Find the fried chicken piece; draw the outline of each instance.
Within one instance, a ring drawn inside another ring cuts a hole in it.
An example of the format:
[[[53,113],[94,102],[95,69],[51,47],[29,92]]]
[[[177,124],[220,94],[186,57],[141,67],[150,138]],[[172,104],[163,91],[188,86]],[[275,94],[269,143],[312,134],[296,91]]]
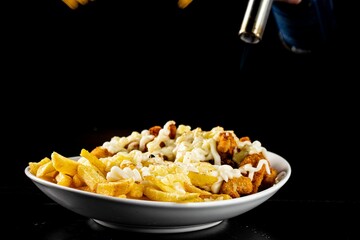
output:
[[[259,190],[263,190],[272,186],[275,184],[276,178],[278,174],[278,171],[275,169],[271,167],[270,168],[270,174],[265,174],[261,184],[259,187]]]
[[[175,124],[170,124],[169,127],[170,135],[169,133],[169,138],[171,139],[175,139],[176,135],[177,128]]]
[[[267,174],[266,171],[266,166],[264,165],[259,171],[255,172],[252,180],[253,188],[252,193],[254,193],[258,192],[260,186],[263,180],[265,175]],[[253,154],[247,155],[244,159],[240,164],[240,167],[246,164],[250,164],[254,167],[257,167],[258,164],[261,159],[265,159],[267,160],[263,154],[261,153],[256,153],[258,154]]]
[[[221,158],[222,165],[223,164],[227,164],[232,166],[236,166],[236,163],[232,163],[234,162],[232,160],[235,149],[237,146],[235,139],[232,133],[228,132],[223,132],[219,134],[219,139],[217,145],[217,150]]]
[[[171,139],[175,139],[176,135],[176,131],[177,129],[175,124],[170,124],[169,127],[169,132],[170,130],[169,137]],[[159,133],[162,128],[161,126],[154,126],[149,129],[150,134],[155,136],[156,137],[157,137]]]
[[[242,176],[238,178],[234,178],[230,179],[222,184],[220,189],[220,193],[229,195],[233,198],[237,198],[243,195],[246,195],[252,193],[253,189],[253,184],[250,178],[248,177]]]
[[[239,138],[239,140],[240,142],[251,141],[249,137],[247,136],[246,136]]]
[[[97,158],[101,158],[108,157],[112,156],[114,154],[111,153],[105,148],[101,146],[98,146],[92,150],[91,153],[92,154],[96,156]]]
[[[158,136],[159,132],[162,128],[161,126],[154,126],[149,129],[150,134],[155,136],[156,138]]]

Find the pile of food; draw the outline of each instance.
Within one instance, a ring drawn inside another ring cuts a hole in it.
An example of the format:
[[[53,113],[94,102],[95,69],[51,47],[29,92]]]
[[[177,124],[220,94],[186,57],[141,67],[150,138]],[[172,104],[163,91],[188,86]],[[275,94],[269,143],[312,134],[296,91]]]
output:
[[[187,125],[176,125],[175,121],[171,120],[160,126],[153,126],[140,132],[134,131],[128,136],[116,136],[91,150],[81,149],[78,159],[68,158],[56,152],[52,153],[50,158],[46,157],[38,162],[29,162],[29,171],[35,176],[53,183],[71,188],[114,197],[158,201],[176,202],[180,203],[224,200],[237,198],[259,192],[276,184],[278,173],[271,165],[266,155],[267,151],[259,141],[251,141],[249,137],[237,137],[234,131],[226,130],[222,127],[214,127],[209,131],[205,131],[198,127],[194,129]]]

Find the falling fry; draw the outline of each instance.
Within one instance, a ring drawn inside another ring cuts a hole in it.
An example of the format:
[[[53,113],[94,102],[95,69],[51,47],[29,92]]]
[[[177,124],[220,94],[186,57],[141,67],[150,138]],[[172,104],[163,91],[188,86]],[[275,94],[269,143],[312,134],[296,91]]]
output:
[[[183,9],[187,7],[192,1],[193,0],[178,0],[178,7]]]
[[[76,0],[62,0],[69,8],[73,9],[73,10],[78,8],[79,4]]]

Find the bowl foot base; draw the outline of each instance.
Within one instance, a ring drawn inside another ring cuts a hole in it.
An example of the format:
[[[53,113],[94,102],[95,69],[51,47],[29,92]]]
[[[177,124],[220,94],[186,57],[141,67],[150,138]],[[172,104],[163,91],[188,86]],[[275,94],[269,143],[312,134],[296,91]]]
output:
[[[145,226],[131,225],[127,225],[116,223],[103,221],[95,219],[91,219],[95,222],[102,226],[110,228],[119,230],[136,232],[151,233],[181,233],[190,232],[194,231],[201,230],[213,227],[221,223],[224,220],[209,223],[196,225],[178,226],[163,227],[161,226]]]

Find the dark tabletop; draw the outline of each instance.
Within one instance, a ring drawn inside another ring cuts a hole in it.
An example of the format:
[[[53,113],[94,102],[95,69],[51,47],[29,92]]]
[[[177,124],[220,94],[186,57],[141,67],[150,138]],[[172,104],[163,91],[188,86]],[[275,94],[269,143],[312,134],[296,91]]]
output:
[[[130,236],[139,239],[155,238],[161,239],[268,239],[358,239],[356,217],[359,213],[359,202],[351,201],[288,200],[282,197],[280,193],[258,207],[237,217],[226,220],[218,225],[207,229],[186,233],[163,234],[126,232],[101,226],[90,219],[69,211],[48,199],[36,189],[29,185],[25,191],[13,189],[1,193],[2,202],[5,207],[3,214],[2,234],[16,238],[24,236],[30,239],[58,240],[73,239],[102,239],[106,240],[119,239]],[[286,193],[285,188],[282,193]]]

